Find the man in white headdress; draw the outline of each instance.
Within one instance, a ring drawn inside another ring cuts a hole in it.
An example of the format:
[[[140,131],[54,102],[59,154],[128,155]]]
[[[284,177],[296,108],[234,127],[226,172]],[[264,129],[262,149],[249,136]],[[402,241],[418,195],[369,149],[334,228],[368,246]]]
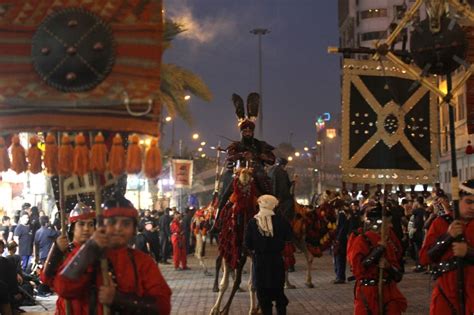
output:
[[[272,314],[272,302],[275,301],[277,314],[286,314],[286,308],[288,301],[284,293],[284,286],[285,272],[282,252],[286,242],[291,240],[291,229],[289,223],[279,215],[275,215],[274,210],[278,204],[278,200],[273,195],[263,195],[258,198],[259,212],[249,221],[245,236],[245,246],[252,253],[253,261],[253,286],[256,290],[257,296],[263,315]]]

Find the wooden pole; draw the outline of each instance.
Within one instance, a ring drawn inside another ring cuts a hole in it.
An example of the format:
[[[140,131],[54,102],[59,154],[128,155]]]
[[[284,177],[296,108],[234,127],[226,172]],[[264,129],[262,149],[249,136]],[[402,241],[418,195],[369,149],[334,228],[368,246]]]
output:
[[[101,205],[102,201],[102,197],[101,193],[102,189],[100,179],[100,175],[96,172],[94,172],[93,175],[95,191],[94,192],[95,207],[96,215],[97,227],[103,227],[104,223],[103,222],[103,213]],[[108,267],[108,263],[106,258],[102,257],[100,260],[100,266],[102,277],[103,285],[107,286],[111,284],[110,282]],[[103,309],[103,315],[110,315],[110,309],[108,305],[102,305]],[[91,131],[89,134],[91,146],[92,148],[93,139],[93,135]]]
[[[61,236],[65,236],[67,237],[66,217],[65,206],[64,183],[64,176],[58,174],[59,196],[59,208],[61,228]],[[70,315],[72,314],[70,301],[66,299],[65,298],[65,303],[66,315]],[[59,147],[61,140],[61,135],[59,131],[57,134],[58,147]]]

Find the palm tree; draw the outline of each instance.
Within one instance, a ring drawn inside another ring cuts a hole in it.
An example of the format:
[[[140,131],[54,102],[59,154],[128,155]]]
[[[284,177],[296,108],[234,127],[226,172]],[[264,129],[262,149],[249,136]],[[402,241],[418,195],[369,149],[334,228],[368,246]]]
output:
[[[162,103],[170,116],[174,117],[178,116],[189,124],[192,124],[192,119],[185,96],[190,93],[208,102],[212,100],[212,94],[207,86],[199,76],[186,69],[174,64],[161,63],[161,84],[159,96]],[[170,20],[166,20],[164,25],[163,46],[165,51],[171,47],[171,42],[178,35],[186,30],[183,26]]]

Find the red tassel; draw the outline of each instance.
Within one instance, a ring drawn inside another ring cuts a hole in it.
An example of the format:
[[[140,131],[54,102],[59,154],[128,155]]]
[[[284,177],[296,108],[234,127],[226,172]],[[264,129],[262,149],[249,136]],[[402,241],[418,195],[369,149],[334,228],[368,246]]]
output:
[[[73,173],[79,176],[82,176],[88,173],[90,165],[89,162],[89,152],[86,143],[85,137],[82,133],[78,133],[75,138],[75,142],[73,162]]]
[[[5,143],[5,139],[2,137],[0,137],[0,172],[4,172],[6,171],[10,168],[11,164],[10,159],[8,152],[8,150]]]
[[[110,151],[108,164],[110,172],[115,176],[121,176],[125,171],[125,150],[123,146],[123,141],[121,136],[117,133],[113,139],[113,143]]]
[[[11,169],[14,171],[18,174],[19,174],[26,171],[27,169],[26,154],[25,150],[20,143],[20,140],[18,135],[14,135],[12,139],[12,158]]]
[[[146,153],[145,164],[145,174],[147,178],[153,179],[158,177],[161,172],[162,168],[162,164],[161,155],[158,145],[158,140],[156,139],[152,139],[151,142],[150,146],[147,151]]]
[[[29,169],[31,173],[36,174],[40,173],[42,170],[42,163],[41,156],[42,158],[42,153],[38,146],[38,137],[34,136],[30,138],[30,145],[31,145],[28,151],[28,155],[27,155],[30,166]]]
[[[139,145],[139,139],[138,135],[134,134],[134,135],[129,136],[129,143],[127,151],[127,156],[126,167],[127,173],[132,174],[139,174],[142,168],[142,151]]]
[[[56,143],[56,138],[53,133],[48,133],[48,134],[45,140],[45,144],[44,163],[46,169],[49,174],[53,175],[57,175],[58,173],[58,147]]]
[[[59,168],[58,166],[59,175],[64,176],[69,176],[72,174],[73,168],[73,148],[69,137],[66,133],[62,135],[61,144],[59,148],[59,152],[58,156],[59,160]]]
[[[107,148],[105,144],[103,135],[99,132],[94,139],[94,143],[91,149],[91,154],[90,165],[91,171],[102,174],[106,171],[107,165]]]

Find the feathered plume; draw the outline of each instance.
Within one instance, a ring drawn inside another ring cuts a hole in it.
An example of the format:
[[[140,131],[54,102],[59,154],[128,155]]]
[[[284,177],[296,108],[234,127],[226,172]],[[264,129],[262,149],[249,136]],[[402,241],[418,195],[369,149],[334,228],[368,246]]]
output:
[[[247,115],[250,120],[255,120],[257,117],[259,113],[260,99],[260,95],[257,93],[253,92],[248,95],[247,100]]]
[[[234,104],[236,114],[239,120],[240,121],[245,119],[245,111],[243,99],[238,95],[234,93],[232,96],[232,100]]]

